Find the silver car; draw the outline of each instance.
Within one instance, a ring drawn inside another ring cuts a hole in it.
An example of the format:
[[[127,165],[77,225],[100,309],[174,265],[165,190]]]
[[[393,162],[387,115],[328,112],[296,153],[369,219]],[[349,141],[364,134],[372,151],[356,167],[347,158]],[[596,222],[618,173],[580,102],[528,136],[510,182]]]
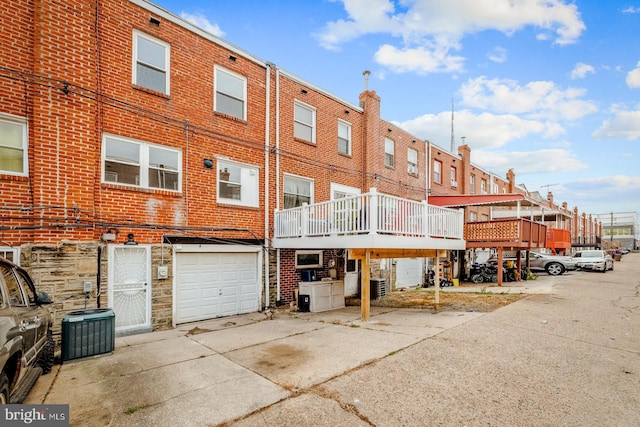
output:
[[[570,256],[560,256],[540,253],[531,251],[529,257],[529,266],[531,271],[544,271],[551,275],[560,275],[567,271],[576,269],[577,260]],[[493,262],[493,263],[497,262],[496,256],[492,256],[488,261],[489,263]],[[526,261],[524,253],[523,254],[521,260],[522,265],[524,266]],[[514,258],[504,258],[505,261],[514,260]]]
[[[580,269],[585,269],[589,270],[600,271],[604,273],[608,270],[614,270],[614,262],[612,257],[604,250],[585,250],[576,252],[573,256],[577,262],[576,266]]]

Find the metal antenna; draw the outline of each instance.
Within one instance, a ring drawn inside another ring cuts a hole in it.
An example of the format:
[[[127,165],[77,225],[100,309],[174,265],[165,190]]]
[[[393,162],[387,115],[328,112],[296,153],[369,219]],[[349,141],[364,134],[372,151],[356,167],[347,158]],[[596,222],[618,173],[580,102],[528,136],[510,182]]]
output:
[[[453,153],[455,149],[454,130],[454,102],[452,97],[451,102],[451,148],[450,152]]]

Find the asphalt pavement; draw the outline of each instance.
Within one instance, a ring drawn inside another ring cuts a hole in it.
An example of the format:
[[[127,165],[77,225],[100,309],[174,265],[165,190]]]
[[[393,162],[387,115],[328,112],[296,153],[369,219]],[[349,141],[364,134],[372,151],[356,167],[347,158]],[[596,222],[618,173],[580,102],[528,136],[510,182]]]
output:
[[[640,254],[631,253],[615,264],[615,270],[606,273],[578,271],[554,277],[541,274],[537,280],[495,286],[444,288],[443,292],[524,292],[529,296],[490,313],[395,309],[372,307],[370,321],[361,321],[359,306],[320,313],[277,312],[270,321],[261,312],[178,326],[172,330],[117,338],[114,354],[66,362],[40,379],[24,403],[70,404],[71,426],[432,426],[640,426]]]

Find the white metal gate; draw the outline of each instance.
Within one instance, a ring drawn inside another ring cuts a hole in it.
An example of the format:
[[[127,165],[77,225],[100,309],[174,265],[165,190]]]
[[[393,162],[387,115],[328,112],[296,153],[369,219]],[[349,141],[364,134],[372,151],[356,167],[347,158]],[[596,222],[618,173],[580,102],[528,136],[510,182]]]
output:
[[[109,305],[115,313],[115,324],[116,332],[121,332],[137,330],[146,331],[151,329],[151,251],[149,245],[109,245],[109,274],[108,285],[109,293],[108,297]]]

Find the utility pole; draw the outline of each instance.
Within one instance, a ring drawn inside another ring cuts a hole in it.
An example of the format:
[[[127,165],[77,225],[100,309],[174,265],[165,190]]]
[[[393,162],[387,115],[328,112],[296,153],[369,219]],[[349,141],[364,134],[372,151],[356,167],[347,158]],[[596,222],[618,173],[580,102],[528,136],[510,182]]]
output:
[[[454,153],[455,148],[454,131],[454,102],[452,97],[451,102],[451,148],[450,153]]]
[[[613,212],[611,212],[610,221],[611,221],[610,226],[610,242],[613,242],[613,225],[614,221],[613,216]]]

